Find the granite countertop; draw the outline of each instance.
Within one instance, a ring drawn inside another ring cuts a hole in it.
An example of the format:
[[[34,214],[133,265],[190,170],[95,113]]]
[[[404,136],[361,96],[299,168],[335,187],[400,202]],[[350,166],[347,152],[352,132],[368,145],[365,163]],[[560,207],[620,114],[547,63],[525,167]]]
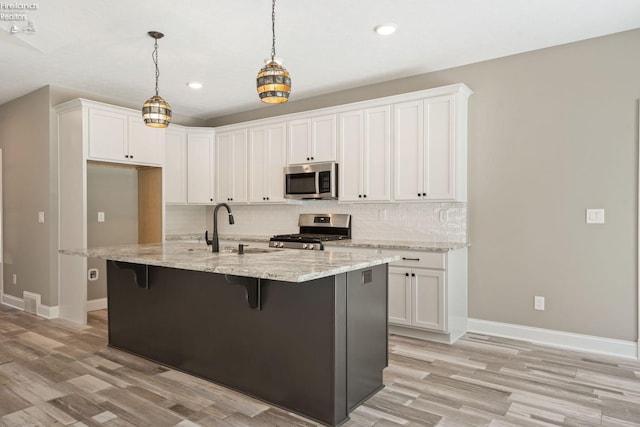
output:
[[[429,251],[436,252],[444,252],[468,247],[469,243],[441,242],[413,241],[370,240],[358,239],[323,242],[326,250],[330,250],[331,246],[344,247],[365,248],[407,250]],[[227,235],[220,235],[220,240],[236,241],[241,242],[262,242],[267,243],[271,236],[249,236]],[[196,235],[197,234],[167,235],[165,240],[170,241],[198,240],[203,242],[204,238],[204,233]]]
[[[341,253],[325,251],[308,251],[284,249],[250,248],[248,250],[260,249],[262,252],[239,255],[223,245],[220,253],[212,253],[211,249],[199,243],[187,243],[178,241],[155,244],[150,244],[115,246],[86,249],[77,249],[59,250],[62,254],[104,259],[156,266],[198,271],[292,282],[303,282],[400,260],[398,256],[387,256],[376,254]]]

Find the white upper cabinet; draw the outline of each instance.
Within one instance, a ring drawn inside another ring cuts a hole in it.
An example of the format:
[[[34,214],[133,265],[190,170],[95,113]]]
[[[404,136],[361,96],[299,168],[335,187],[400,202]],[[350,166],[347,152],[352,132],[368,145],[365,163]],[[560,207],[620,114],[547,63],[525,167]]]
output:
[[[247,167],[248,163],[247,136],[247,129],[246,128],[218,133],[216,137],[216,192],[218,202],[247,203]]]
[[[343,113],[339,114],[339,145],[340,149],[339,172],[339,200],[352,202],[367,201],[389,201],[391,197],[391,158],[390,105]]]
[[[146,126],[143,120],[139,117],[133,117],[129,116],[128,123],[129,146],[128,144],[129,159],[140,164],[154,164],[152,165],[162,164],[162,155],[166,129],[160,129]]]
[[[286,163],[285,141],[286,128],[284,123],[249,128],[249,196],[248,201],[252,203],[284,203],[283,169]]]
[[[466,94],[462,95],[448,95],[394,104],[395,181],[394,198],[399,201],[426,200],[451,200],[466,201]]]
[[[200,132],[192,131],[187,131],[187,202],[191,204],[211,204],[215,202],[214,187],[214,159],[215,155],[214,132],[205,130]]]
[[[147,165],[162,165],[162,156],[164,148],[165,129],[147,127],[140,116],[134,115],[125,109],[109,108],[104,109],[92,107],[89,111],[89,126],[88,159],[102,161],[121,163]]]
[[[337,161],[337,143],[336,114],[322,116],[313,117],[295,120],[288,122],[287,143],[287,158],[288,164],[300,164]]]
[[[175,204],[182,204],[187,203],[187,134],[186,130],[175,126],[170,126],[165,133],[165,154],[164,177],[164,186],[165,194],[164,199],[166,203]]]

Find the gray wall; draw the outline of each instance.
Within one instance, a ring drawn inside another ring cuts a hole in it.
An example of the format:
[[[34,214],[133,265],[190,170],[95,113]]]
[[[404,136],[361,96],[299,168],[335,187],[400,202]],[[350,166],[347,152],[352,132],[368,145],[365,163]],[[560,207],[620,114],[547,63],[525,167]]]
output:
[[[49,88],[45,87],[15,100],[0,106],[0,147],[3,151],[3,165],[4,253],[4,293],[21,298],[24,291],[40,294],[42,304],[52,306],[57,304],[57,264],[53,263],[54,257],[51,252],[52,247],[57,247],[57,197],[55,191],[56,181],[51,181],[52,167],[57,161],[57,156],[51,158],[50,128]],[[45,223],[38,223],[38,214],[41,211],[45,212]],[[12,285],[12,274],[17,274],[17,285]]]
[[[638,102],[640,92],[640,30],[627,32],[370,86],[210,120],[207,124],[215,126],[463,82],[476,92],[470,97],[469,118],[469,178],[468,229],[471,246],[469,254],[469,315],[475,318],[632,341],[638,337],[636,221],[637,181]],[[585,225],[585,208],[606,208],[606,225]],[[533,311],[533,295],[546,296],[546,311]]]
[[[87,246],[92,247],[138,243],[138,177],[136,168],[97,164],[89,164],[87,168]],[[88,281],[87,300],[106,298],[106,261],[97,259],[88,259],[88,268],[97,268],[99,272],[99,277],[97,281]],[[97,216],[98,212],[105,212],[105,221],[100,223]]]

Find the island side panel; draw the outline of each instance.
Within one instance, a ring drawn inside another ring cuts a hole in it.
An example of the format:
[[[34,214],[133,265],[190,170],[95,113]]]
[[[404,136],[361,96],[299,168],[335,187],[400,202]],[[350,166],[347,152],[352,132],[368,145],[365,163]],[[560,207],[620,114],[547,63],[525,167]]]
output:
[[[348,386],[347,407],[350,412],[383,387],[383,370],[388,364],[388,317],[387,264],[367,269],[354,271],[347,273],[347,345],[348,349],[347,358],[347,382]]]
[[[330,425],[337,425],[347,419],[346,388],[346,326],[343,320],[346,316],[346,280],[344,274],[302,283],[295,283],[261,280],[261,310],[252,309],[248,306],[244,286],[229,284],[224,275],[160,267],[148,267],[149,290],[134,283],[132,271],[119,268],[108,261],[109,344],[173,367],[211,380]]]

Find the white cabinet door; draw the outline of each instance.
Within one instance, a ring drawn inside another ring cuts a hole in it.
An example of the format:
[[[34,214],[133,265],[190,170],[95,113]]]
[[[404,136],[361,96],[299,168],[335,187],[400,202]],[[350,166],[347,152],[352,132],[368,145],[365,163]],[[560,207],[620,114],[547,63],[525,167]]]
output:
[[[411,269],[413,307],[411,310],[411,324],[414,326],[441,331],[446,331],[446,298],[444,282],[445,282],[444,271],[421,269]]]
[[[165,195],[164,199],[166,203],[180,204],[187,203],[187,131],[173,126],[166,129],[165,140],[165,150],[164,181]]]
[[[360,110],[339,114],[339,131],[340,159],[339,163],[340,185],[339,197],[341,201],[388,201],[391,197],[390,185],[391,179],[390,149],[391,145],[390,128],[390,106]]]
[[[149,127],[145,125],[143,120],[139,117],[128,116],[128,150],[129,160],[137,164],[162,165],[162,155],[166,129]]]
[[[288,164],[300,164],[309,163],[311,156],[311,123],[309,119],[302,119],[288,122],[287,143],[287,160]]]
[[[364,149],[364,112],[360,110],[340,114],[339,119],[339,137],[340,149],[339,172],[339,197],[340,201],[352,202],[362,200],[364,192],[363,189],[363,165],[364,159],[362,154]]]
[[[412,283],[410,275],[410,270],[396,267],[389,267],[388,272],[388,309],[389,323],[400,325],[406,325],[411,326],[412,316],[411,317]]]
[[[188,203],[199,204],[212,204],[214,200],[214,141],[212,133],[188,133],[187,138],[187,199]]]
[[[337,160],[337,143],[336,120],[336,114],[319,117],[315,117],[311,119],[312,125],[312,141],[311,162],[328,162]]]
[[[101,160],[121,162],[127,162],[129,158],[127,143],[128,114],[120,113],[91,108],[89,111],[89,126],[88,157],[93,160]]]
[[[455,100],[453,96],[444,96],[402,103],[394,105],[395,117],[395,200],[454,200],[456,196],[455,191],[456,160],[455,119]]]
[[[283,179],[283,168],[286,162],[285,145],[285,125],[283,123],[273,125],[253,128],[249,130],[249,203],[284,203]]]
[[[434,200],[453,199],[455,195],[455,165],[454,112],[454,99],[448,96],[429,99],[424,101],[425,144],[424,161],[425,170],[423,187],[426,194],[425,198]]]
[[[395,200],[421,200],[423,191],[422,185],[423,179],[423,140],[423,100],[402,103],[394,105],[395,123],[395,183],[394,194]]]
[[[363,201],[389,201],[391,198],[391,142],[390,119],[390,105],[378,108],[372,108],[364,110],[364,142],[362,166],[363,186]]]
[[[287,143],[287,160],[288,164],[301,164],[333,161],[337,161],[337,141],[336,114],[295,120],[288,122]]]
[[[241,129],[218,134],[216,138],[216,191],[218,202],[247,203],[247,129]]]

